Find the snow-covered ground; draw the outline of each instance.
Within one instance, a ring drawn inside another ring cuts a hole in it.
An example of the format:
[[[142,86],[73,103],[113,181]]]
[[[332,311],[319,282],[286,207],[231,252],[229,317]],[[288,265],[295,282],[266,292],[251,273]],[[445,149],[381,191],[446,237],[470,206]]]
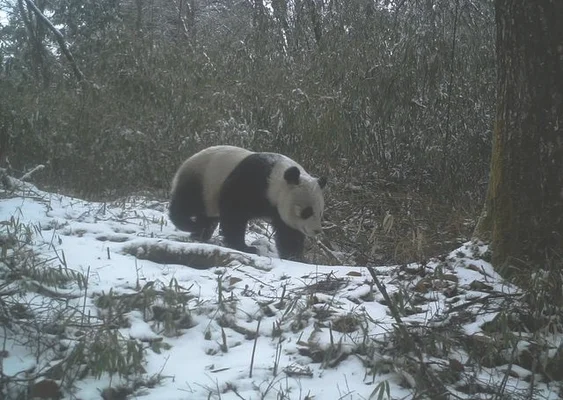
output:
[[[255,242],[264,255],[254,256],[221,247],[219,238],[213,237],[211,245],[188,242],[190,236],[176,230],[167,219],[165,203],[136,198],[110,203],[95,203],[41,191],[28,184],[13,192],[0,191],[0,223],[8,230],[18,226],[30,227],[30,246],[53,267],[63,266],[84,274],[88,285],[74,283],[49,289],[64,296],[69,304],[98,324],[109,314],[99,300],[110,293],[115,297],[138,294],[149,287],[161,294],[169,289],[182,296],[187,322],[168,329],[153,307],[132,306],[126,311],[124,322],[116,327],[124,340],[132,339],[144,348],[144,371],[138,376],[158,379],[155,385],[139,384],[129,398],[158,399],[386,399],[385,386],[393,399],[410,399],[417,388],[408,387],[414,380],[406,369],[397,366],[393,351],[385,354],[378,349],[392,348],[397,343],[390,343],[394,320],[366,267],[311,265],[281,260],[276,257],[274,247],[263,234],[249,233],[246,241]],[[376,273],[392,298],[400,300],[416,294],[419,300],[414,308],[409,301],[403,300],[403,322],[409,326],[433,324],[446,326],[451,316],[446,310],[494,293],[509,293],[514,290],[503,283],[488,263],[473,255],[484,250],[468,243],[440,260],[435,259],[424,265],[375,267]],[[54,363],[47,350],[41,354],[5,330],[0,331],[0,340],[4,337],[3,372],[6,376],[30,377],[30,371],[43,371]],[[100,399],[105,388],[131,384],[127,377],[102,373],[99,378],[89,374],[74,382],[73,391],[63,391],[67,399]],[[479,336],[483,322],[492,320],[497,311],[480,309],[473,318],[461,323],[460,331],[467,335]],[[469,362],[466,353],[453,351],[443,360],[436,360],[436,372]],[[31,304],[40,304],[47,282],[38,282],[21,298]],[[476,380],[489,383],[502,380],[506,374],[487,368],[472,373]],[[69,324],[57,337],[71,350],[79,333]],[[506,380],[507,388],[526,389],[525,374],[515,371]],[[539,384],[538,398],[559,398],[545,385]],[[479,398],[462,393],[453,382],[449,389],[463,398]],[[155,304],[166,307],[163,296],[155,296]]]

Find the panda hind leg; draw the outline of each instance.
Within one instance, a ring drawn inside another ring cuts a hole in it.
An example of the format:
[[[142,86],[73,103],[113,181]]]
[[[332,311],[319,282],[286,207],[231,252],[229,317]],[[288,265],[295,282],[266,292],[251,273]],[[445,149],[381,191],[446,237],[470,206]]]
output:
[[[236,250],[237,250],[252,254],[257,254],[257,248],[253,246],[247,246],[245,242],[245,236],[248,220],[244,218],[233,216],[222,216],[220,220],[221,230],[224,239],[225,245]]]
[[[303,261],[303,256],[305,244],[305,235],[299,231],[292,228],[287,225],[278,217],[273,219],[272,223],[275,233],[275,241],[279,257],[283,259],[298,261]]]
[[[191,237],[201,242],[208,242],[213,234],[219,223],[219,219],[214,217],[209,217],[200,215],[196,217],[193,225]]]

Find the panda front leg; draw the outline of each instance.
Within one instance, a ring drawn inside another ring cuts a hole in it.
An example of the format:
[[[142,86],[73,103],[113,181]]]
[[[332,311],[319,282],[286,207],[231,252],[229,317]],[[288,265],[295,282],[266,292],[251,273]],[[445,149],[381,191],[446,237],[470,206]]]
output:
[[[195,218],[194,228],[191,236],[197,240],[203,242],[209,241],[217,226],[219,222],[218,218],[210,217],[200,215]]]
[[[276,245],[279,257],[285,259],[299,261],[303,260],[304,247],[305,241],[305,235],[301,232],[290,227],[282,221],[280,217],[277,216],[273,218],[272,224],[274,228]]]
[[[247,246],[245,242],[245,236],[247,225],[249,219],[244,217],[228,214],[222,214],[220,220],[221,230],[225,241],[225,245],[236,250],[237,250],[252,254],[257,254],[257,248],[253,246]]]

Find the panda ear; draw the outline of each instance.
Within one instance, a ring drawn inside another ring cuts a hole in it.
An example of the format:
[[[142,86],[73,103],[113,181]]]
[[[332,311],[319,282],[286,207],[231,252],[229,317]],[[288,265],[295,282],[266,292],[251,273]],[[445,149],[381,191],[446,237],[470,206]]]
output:
[[[327,183],[327,178],[325,177],[322,177],[318,178],[318,183],[321,189],[324,189]]]
[[[298,185],[299,183],[300,172],[298,167],[294,166],[293,166],[285,170],[284,177],[284,178],[288,184],[291,184]]]

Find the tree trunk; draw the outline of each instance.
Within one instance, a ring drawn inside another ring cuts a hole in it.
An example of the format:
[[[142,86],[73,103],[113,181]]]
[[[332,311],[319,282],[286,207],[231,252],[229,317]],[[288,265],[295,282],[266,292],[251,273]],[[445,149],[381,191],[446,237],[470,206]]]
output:
[[[476,238],[491,239],[494,265],[510,276],[519,269],[544,266],[547,260],[557,258],[561,264],[563,255],[563,0],[514,1],[510,0],[496,0],[497,52],[497,106],[489,187],[484,211],[475,232]]]
[[[50,77],[49,70],[46,63],[45,35],[44,31],[41,25],[38,21],[33,19],[33,11],[24,7],[24,0],[18,0],[18,7],[20,15],[26,29],[31,51],[30,52],[31,62],[36,79],[41,80],[44,87],[48,87],[50,82]]]

